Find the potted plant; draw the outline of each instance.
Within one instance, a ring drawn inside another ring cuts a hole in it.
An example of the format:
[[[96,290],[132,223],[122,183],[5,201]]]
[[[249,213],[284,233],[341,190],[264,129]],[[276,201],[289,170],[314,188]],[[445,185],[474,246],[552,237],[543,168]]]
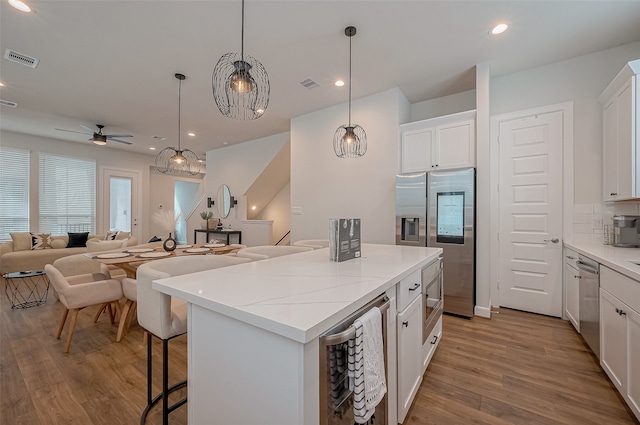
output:
[[[202,229],[209,229],[209,225],[208,227],[209,220],[213,217],[213,213],[210,211],[203,211],[199,214],[202,219],[201,226]]]

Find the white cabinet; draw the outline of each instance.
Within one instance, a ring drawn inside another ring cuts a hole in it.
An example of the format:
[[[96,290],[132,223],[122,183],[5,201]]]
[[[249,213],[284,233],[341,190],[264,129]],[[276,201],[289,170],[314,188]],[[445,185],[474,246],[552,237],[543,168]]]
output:
[[[640,283],[601,265],[600,311],[601,365],[638,419],[640,419],[640,292]]]
[[[475,167],[475,110],[406,124],[400,127],[401,134],[400,147],[400,172],[402,173],[470,167]]]
[[[575,251],[565,248],[564,253],[564,296],[565,316],[572,324],[577,331],[580,332],[579,303],[579,272],[576,265],[578,255]]]
[[[442,317],[441,315],[438,321],[430,334],[426,340],[423,344],[422,349],[422,373],[424,374],[427,368],[430,361],[434,354],[436,349],[440,342],[442,335]],[[427,302],[424,299],[423,302]]]
[[[397,317],[397,332],[398,342],[397,346],[398,352],[397,360],[398,364],[398,423],[403,422],[422,381],[422,323],[421,319],[422,301],[422,297],[419,296],[411,302],[407,308],[399,313]]]
[[[638,127],[640,123],[639,80],[637,75],[640,71],[640,59],[628,63],[598,98],[603,108],[603,201],[614,201],[640,198],[640,176],[638,158],[639,152]]]

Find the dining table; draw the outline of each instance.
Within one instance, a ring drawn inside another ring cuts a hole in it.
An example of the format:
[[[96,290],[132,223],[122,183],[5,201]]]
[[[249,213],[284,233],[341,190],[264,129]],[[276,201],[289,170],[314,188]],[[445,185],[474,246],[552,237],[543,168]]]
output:
[[[142,264],[146,262],[167,258],[191,255],[218,255],[230,253],[238,248],[224,244],[201,244],[177,245],[175,249],[171,251],[166,251],[159,242],[157,246],[137,247],[124,248],[120,250],[100,253],[83,254],[90,258],[105,264],[115,266],[125,271],[127,277],[135,279],[137,268]]]

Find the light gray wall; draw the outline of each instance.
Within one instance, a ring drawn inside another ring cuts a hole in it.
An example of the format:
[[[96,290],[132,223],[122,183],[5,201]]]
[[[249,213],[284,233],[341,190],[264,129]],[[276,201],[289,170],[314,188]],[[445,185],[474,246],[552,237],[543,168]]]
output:
[[[428,100],[411,104],[411,116],[409,122],[418,121],[471,110],[476,109],[476,91],[475,89],[443,97]]]
[[[289,140],[290,136],[288,132],[213,150],[207,152],[206,197],[215,198],[218,187],[222,184],[226,184],[230,190],[231,196],[235,197],[238,202],[230,211],[229,216],[221,220],[225,226],[231,225],[233,229],[244,230],[242,221],[247,219],[247,209],[246,200],[243,195],[255,180]],[[212,210],[215,217],[219,217],[216,206]]]
[[[600,203],[602,199],[601,169],[602,153],[602,129],[601,106],[597,102],[597,98],[600,94],[628,61],[640,58],[640,42],[637,42],[564,61],[497,78],[491,79],[490,105],[491,115],[499,114],[570,101],[574,101],[574,204]]]
[[[123,150],[100,147],[89,143],[77,143],[5,131],[0,131],[0,145],[5,146],[30,150],[33,154],[40,152],[95,160],[97,168],[96,173],[97,186],[99,186],[100,176],[100,167],[105,167],[123,170],[139,172],[141,177],[141,207],[139,223],[139,238],[141,242],[148,240],[150,224],[149,197],[150,190],[149,173],[149,168],[154,162],[154,156],[128,152]],[[30,174],[30,214],[31,220],[30,229],[37,232],[38,192],[38,161],[36,155],[32,155]],[[107,230],[108,224],[103,221],[100,197],[101,188],[96,187],[97,201],[97,224],[96,232],[101,233]]]
[[[395,177],[398,167],[399,124],[409,117],[399,115],[408,112],[408,101],[398,89],[393,89],[353,101],[352,106],[352,123],[362,126],[367,133],[368,149],[363,157],[355,159],[339,159],[333,151],[333,138],[335,130],[346,121],[348,111],[345,104],[332,107],[294,118],[291,122],[291,206],[302,210],[302,215],[291,215],[291,240],[312,239],[327,239],[329,218],[361,217],[361,237],[363,242],[393,244],[395,232]]]

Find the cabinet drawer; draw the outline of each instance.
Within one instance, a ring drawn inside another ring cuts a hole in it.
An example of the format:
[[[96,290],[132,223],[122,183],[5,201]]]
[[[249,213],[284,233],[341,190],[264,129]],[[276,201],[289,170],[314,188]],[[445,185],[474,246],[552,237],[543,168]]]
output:
[[[442,336],[442,316],[441,316],[430,334],[424,343],[422,349],[422,370],[424,374],[430,361],[433,356]]]
[[[398,311],[401,312],[417,297],[421,294],[421,269],[417,269],[407,277],[401,280],[398,286]]]
[[[634,310],[640,312],[640,282],[634,280],[622,274],[604,266],[600,266],[600,286],[605,289],[614,296]]]
[[[578,260],[579,256],[579,254],[575,251],[569,248],[564,247],[564,259],[565,263],[566,263],[577,269],[576,261]]]

